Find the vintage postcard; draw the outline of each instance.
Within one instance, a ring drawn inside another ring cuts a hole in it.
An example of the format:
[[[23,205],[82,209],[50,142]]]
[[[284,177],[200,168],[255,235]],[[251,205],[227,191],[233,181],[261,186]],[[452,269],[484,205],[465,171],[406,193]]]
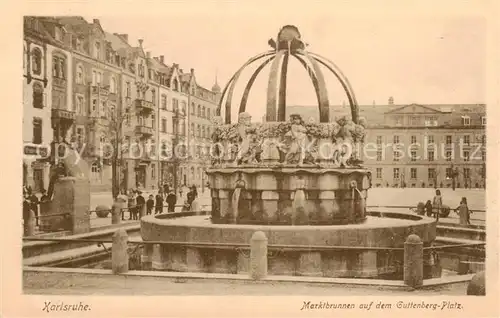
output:
[[[2,271],[4,317],[61,315],[142,317],[379,316],[492,317],[498,315],[498,200],[498,153],[498,71],[499,55],[497,2],[491,1],[464,2],[388,1],[246,2],[226,1],[146,2],[91,1],[87,3],[23,2],[8,21],[13,21],[6,34],[8,79],[3,90],[19,117],[5,120],[3,136],[15,146],[5,184],[9,207],[3,242],[6,246]]]

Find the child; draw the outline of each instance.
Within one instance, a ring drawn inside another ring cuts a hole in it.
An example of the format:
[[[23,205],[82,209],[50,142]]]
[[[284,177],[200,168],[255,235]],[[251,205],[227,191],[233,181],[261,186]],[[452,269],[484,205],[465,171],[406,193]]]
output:
[[[463,196],[459,206],[460,207],[457,207],[456,211],[458,211],[460,220],[460,225],[470,225],[470,211],[467,204],[467,199],[464,197]]]
[[[154,203],[155,203],[153,195],[151,194],[148,199],[146,205],[147,203],[147,215],[151,214],[152,212],[153,206],[154,208]]]

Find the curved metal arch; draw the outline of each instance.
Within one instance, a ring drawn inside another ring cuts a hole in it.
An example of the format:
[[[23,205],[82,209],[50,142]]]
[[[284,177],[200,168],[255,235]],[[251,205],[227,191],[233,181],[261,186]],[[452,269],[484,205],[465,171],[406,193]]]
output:
[[[248,99],[250,91],[257,77],[264,67],[275,58],[273,55],[272,57],[263,62],[254,72],[248,82],[245,88],[244,93],[241,100],[239,111],[239,113],[245,112]]]
[[[326,83],[322,72],[316,60],[312,57],[304,50],[301,50],[297,53],[303,55],[310,62],[312,66],[318,82],[318,91],[320,100],[319,103],[319,118],[321,123],[329,122],[330,118],[329,117],[329,105],[328,92],[326,87]]]
[[[329,69],[337,78],[341,83],[348,97],[351,109],[351,114],[353,122],[357,124],[359,120],[359,109],[357,101],[354,92],[350,83],[346,76],[342,72],[338,66],[330,60],[318,54],[314,53],[309,54],[314,58],[320,63]],[[325,63],[326,60],[329,63]]]
[[[273,62],[271,66],[268,83],[267,97],[266,116],[266,122],[275,122],[277,118],[277,114],[276,110],[277,104],[277,96],[278,74],[278,69],[283,56],[285,51],[281,50],[276,53],[276,57]]]
[[[285,51],[281,68],[280,85],[278,93],[278,106],[277,115],[278,121],[285,121],[286,109],[286,102],[287,80],[287,75],[289,59],[289,55],[290,55],[289,51]]]
[[[263,53],[262,53],[253,57],[246,62],[231,78],[226,85],[223,91],[219,105],[216,112],[219,117],[220,115],[221,107],[225,96],[227,91],[225,107],[225,123],[230,125],[231,121],[231,104],[232,96],[234,92],[235,85],[242,71],[250,64],[262,58],[271,55],[273,55],[277,52],[273,51],[268,51]]]
[[[306,61],[296,54],[292,54],[301,64],[308,72],[309,76],[310,77],[314,87],[318,104],[318,108],[321,101],[319,90],[320,89],[318,83],[316,76],[314,73],[309,71],[309,66],[308,66]]]

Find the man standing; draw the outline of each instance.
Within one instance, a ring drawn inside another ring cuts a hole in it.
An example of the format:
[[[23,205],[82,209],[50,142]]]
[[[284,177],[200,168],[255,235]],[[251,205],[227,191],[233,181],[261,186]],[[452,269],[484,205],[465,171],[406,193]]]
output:
[[[156,196],[155,213],[155,214],[159,214],[163,212],[163,196],[161,191],[159,191]]]
[[[141,191],[138,191],[138,194],[136,200],[137,207],[134,214],[134,220],[138,220],[138,216],[142,210],[145,206],[146,203]]]
[[[29,190],[29,198],[31,206],[31,210],[34,212],[36,221],[36,226],[39,226],[39,212],[38,205],[39,201],[37,196]]]
[[[166,199],[168,207],[168,212],[171,213],[175,212],[175,206],[177,201],[177,197],[176,196],[173,192],[174,191],[169,191],[169,192]]]

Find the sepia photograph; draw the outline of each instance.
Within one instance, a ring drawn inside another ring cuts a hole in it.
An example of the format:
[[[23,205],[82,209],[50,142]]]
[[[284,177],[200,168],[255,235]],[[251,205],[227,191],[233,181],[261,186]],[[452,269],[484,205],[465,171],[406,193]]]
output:
[[[268,12],[257,14],[217,10],[231,3],[215,1],[208,6],[218,14],[189,13],[188,2],[175,5],[184,13],[166,10],[148,15],[138,11],[122,15],[96,10],[72,10],[64,14],[23,14],[22,23],[22,154],[22,213],[12,213],[21,230],[21,291],[24,296],[42,296],[37,314],[90,311],[93,305],[83,296],[305,296],[293,304],[297,312],[346,313],[350,310],[405,310],[412,313],[459,312],[465,305],[455,297],[489,296],[497,281],[486,280],[487,248],[487,238],[497,240],[489,225],[497,222],[486,195],[492,181],[489,145],[499,138],[486,131],[492,120],[487,90],[489,25],[486,15],[421,15],[333,15],[335,3],[326,4],[314,14],[275,14]],[[393,300],[360,302],[348,296],[397,296]]]

